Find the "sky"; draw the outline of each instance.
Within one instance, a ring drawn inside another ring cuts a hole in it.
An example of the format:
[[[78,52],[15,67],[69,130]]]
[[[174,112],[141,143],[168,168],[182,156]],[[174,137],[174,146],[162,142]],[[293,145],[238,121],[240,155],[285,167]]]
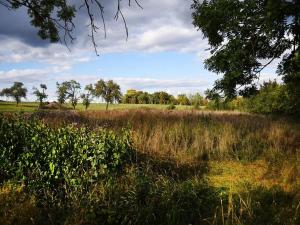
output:
[[[27,101],[35,100],[32,88],[37,87],[42,83],[48,86],[47,92],[49,96],[48,100],[55,100],[56,82],[61,82],[73,79],[81,83],[82,87],[90,83],[94,83],[100,79],[111,79],[120,85],[123,93],[130,89],[152,92],[157,91],[166,91],[174,95],[184,93],[188,94],[198,92],[203,93],[207,88],[211,88],[215,80],[221,77],[204,69],[204,60],[209,57],[209,47],[201,32],[192,25],[191,6],[192,0],[138,0],[143,9],[139,8],[133,1],[129,8],[127,0],[122,0],[122,7],[130,35],[126,39],[126,32],[122,20],[115,21],[114,16],[116,9],[115,1],[103,1],[107,35],[105,39],[99,15],[97,23],[100,28],[96,35],[96,42],[98,46],[99,56],[95,54],[89,34],[88,23],[88,18],[84,9],[79,10],[76,18],[74,35],[76,39],[73,44],[69,45],[70,50],[64,45],[59,43],[53,44],[46,40],[41,40],[37,34],[37,29],[30,25],[30,21],[27,15],[26,9],[8,10],[0,4],[0,89],[11,86],[16,81],[22,81],[28,90]],[[271,66],[262,73],[262,80],[275,79],[275,66]],[[76,4],[80,0],[71,0]]]

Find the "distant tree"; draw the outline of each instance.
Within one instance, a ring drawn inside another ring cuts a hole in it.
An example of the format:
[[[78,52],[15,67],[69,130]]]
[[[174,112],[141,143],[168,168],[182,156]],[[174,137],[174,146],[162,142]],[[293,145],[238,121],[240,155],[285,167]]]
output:
[[[223,98],[222,97],[215,89],[207,89],[205,92],[206,99],[210,100],[210,102],[208,104],[210,108],[215,109],[221,109],[222,107]]]
[[[137,99],[139,91],[137,91],[133,89],[129,89],[123,97],[122,100],[123,103],[128,104],[136,104],[138,103],[138,99]]]
[[[85,107],[86,111],[87,110],[89,106],[93,99],[92,100],[93,95],[94,94],[92,94],[94,90],[93,91],[93,86],[94,85],[90,84],[85,86],[85,90],[86,92],[82,94],[81,95],[82,102]]]
[[[199,94],[201,93],[197,93],[190,95],[189,99],[191,104],[192,105],[196,108],[198,108],[202,105],[204,105],[204,98]]]
[[[102,97],[106,103],[106,110],[108,109],[108,105],[113,103],[116,102],[120,102],[122,97],[121,91],[120,90],[120,86],[112,81],[113,80],[110,80],[106,82],[102,79],[100,79],[94,86],[94,95],[97,97]]]
[[[47,91],[47,86],[44,84],[40,84],[40,86],[41,90],[37,89],[38,88],[33,87],[34,92],[33,93],[37,98],[37,99],[39,102],[39,107],[42,107],[43,103],[43,100],[47,98],[48,96],[45,92],[46,89]]]
[[[203,101],[204,99],[202,95],[201,97],[201,94],[197,92],[198,93],[192,94],[190,95],[189,100],[190,98],[190,103],[193,105],[200,104],[198,105],[203,105]]]
[[[65,103],[67,98],[67,86],[62,83],[61,84],[57,82],[56,84],[57,88],[57,92],[56,90],[57,95],[57,99],[59,104],[61,105]]]
[[[149,96],[150,95],[146,92],[142,92],[138,93],[137,99],[139,104],[149,104],[149,99],[150,101]]]
[[[1,92],[1,96],[11,97],[12,98],[16,101],[17,105],[18,106],[21,101],[22,98],[26,98],[27,90],[27,89],[23,87],[25,85],[21,82],[14,82],[13,86],[9,88],[4,88]]]
[[[190,105],[190,102],[186,94],[180,94],[179,96],[178,94],[177,100],[178,104],[183,105]]]
[[[65,103],[67,99],[68,100],[69,100],[73,108],[74,109],[75,109],[79,99],[79,91],[81,87],[81,85],[77,82],[74,80],[69,80],[71,81],[66,81],[62,83],[61,84],[57,83],[57,87],[58,101],[61,105]]]
[[[265,82],[261,85],[259,90],[257,94],[248,99],[247,104],[248,111],[253,112],[266,114],[275,113],[289,113],[294,112],[290,109],[292,109],[292,105],[295,102],[291,102],[290,96],[287,89],[288,86],[283,84],[279,84],[275,81],[267,81],[269,82]]]
[[[168,104],[174,105],[174,106],[178,104],[178,102],[176,98],[172,95],[170,95],[170,103]]]
[[[77,82],[75,80],[72,80],[64,82],[64,84],[67,88],[67,99],[69,99],[71,104],[73,108],[74,109],[75,109],[79,99],[79,91],[81,87],[81,85]]]
[[[173,99],[172,95],[169,94],[163,91],[159,91],[161,92],[154,92],[152,95],[152,100],[154,104],[170,104],[172,103],[172,99]]]

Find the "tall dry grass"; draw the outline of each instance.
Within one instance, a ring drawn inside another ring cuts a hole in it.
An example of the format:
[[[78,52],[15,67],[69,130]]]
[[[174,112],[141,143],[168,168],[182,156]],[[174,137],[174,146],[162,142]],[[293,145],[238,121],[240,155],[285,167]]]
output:
[[[136,148],[139,152],[149,154],[156,157],[161,157],[173,159],[180,163],[190,163],[208,159],[219,160],[229,160],[252,161],[263,157],[271,161],[276,161],[279,156],[292,157],[300,150],[300,133],[284,120],[275,120],[270,117],[253,115],[244,113],[224,112],[178,111],[156,110],[123,110],[121,111],[113,110],[111,111],[90,111],[78,113],[61,112],[41,113],[39,115],[41,119],[50,124],[57,126],[63,123],[71,123],[88,125],[92,128],[102,127],[106,127],[117,130],[127,126],[131,127]]]

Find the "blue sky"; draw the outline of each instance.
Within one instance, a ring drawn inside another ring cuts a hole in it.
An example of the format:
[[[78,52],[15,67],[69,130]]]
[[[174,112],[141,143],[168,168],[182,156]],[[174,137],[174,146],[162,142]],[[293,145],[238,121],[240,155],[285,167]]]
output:
[[[0,14],[7,19],[0,21],[0,42],[1,46],[0,53],[0,89],[10,86],[14,81],[22,81],[28,89],[28,101],[34,100],[32,94],[32,87],[44,82],[48,87],[49,100],[55,100],[55,83],[73,79],[79,81],[83,87],[87,84],[94,83],[99,79],[112,79],[120,85],[123,92],[130,88],[151,92],[163,90],[175,95],[182,93],[191,93],[198,92],[203,93],[205,89],[210,88],[219,76],[204,69],[204,60],[209,57],[208,45],[206,40],[202,38],[202,34],[193,27],[190,6],[192,1],[172,0],[140,0],[143,10],[134,5],[129,7],[124,3],[123,10],[129,30],[129,36],[127,41],[123,21],[114,21],[112,12],[114,5],[107,5],[106,17],[107,31],[107,38],[103,39],[103,32],[97,33],[96,40],[99,52],[99,57],[94,52],[86,25],[88,21],[83,12],[79,12],[76,22],[76,41],[70,46],[71,52],[62,44],[51,44],[38,38],[36,34],[37,30],[31,26],[25,10],[22,9],[14,12],[8,11],[0,5]],[[264,80],[274,76],[274,67],[270,67],[262,76]],[[8,26],[7,21],[18,21]]]

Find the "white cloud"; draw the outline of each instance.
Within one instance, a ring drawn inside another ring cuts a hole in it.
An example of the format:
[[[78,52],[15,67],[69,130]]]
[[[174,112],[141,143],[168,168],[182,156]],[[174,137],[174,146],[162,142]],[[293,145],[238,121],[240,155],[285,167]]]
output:
[[[6,71],[1,71],[0,69],[0,80],[2,84],[9,84],[13,82],[20,81],[27,83],[45,82],[49,81],[53,81],[53,77],[57,76],[56,75],[60,76],[65,73],[69,69],[65,67],[53,66],[52,67],[48,67],[41,69],[14,69]]]

